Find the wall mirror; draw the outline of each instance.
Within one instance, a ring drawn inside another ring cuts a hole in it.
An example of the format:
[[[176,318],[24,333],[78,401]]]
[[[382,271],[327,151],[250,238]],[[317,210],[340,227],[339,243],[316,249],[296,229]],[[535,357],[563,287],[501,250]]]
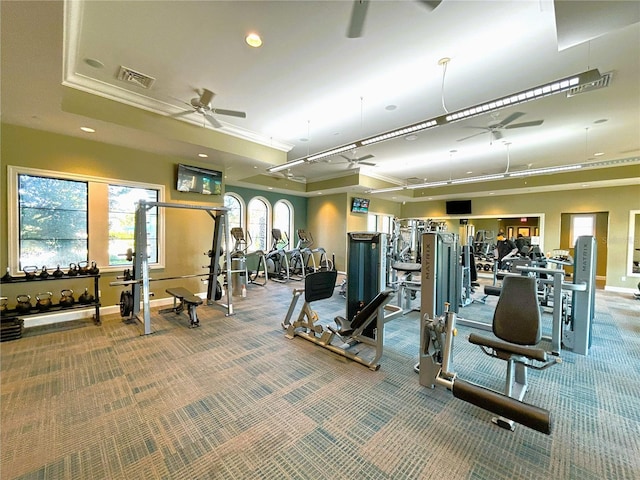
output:
[[[627,276],[640,277],[640,210],[630,210],[629,225],[628,252],[627,258],[628,260],[627,272]]]

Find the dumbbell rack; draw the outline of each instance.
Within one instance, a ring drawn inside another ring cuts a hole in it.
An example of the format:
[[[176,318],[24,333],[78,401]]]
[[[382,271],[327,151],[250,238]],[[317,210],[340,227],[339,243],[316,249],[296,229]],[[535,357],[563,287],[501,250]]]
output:
[[[9,281],[0,279],[0,285],[15,284],[35,285],[41,282],[81,280],[86,279],[93,279],[94,289],[94,300],[89,303],[79,303],[77,297],[74,304],[70,306],[63,306],[54,303],[46,310],[41,310],[34,304],[30,310],[25,313],[14,308],[5,310],[0,312],[1,326],[0,341],[11,340],[16,339],[21,337],[23,328],[23,318],[28,316],[39,315],[45,315],[78,309],[95,308],[94,322],[97,326],[101,324],[100,315],[99,284],[100,274],[87,274],[71,276],[65,275],[61,277],[54,277],[51,275],[46,278],[37,277],[28,281],[25,277],[14,277]]]

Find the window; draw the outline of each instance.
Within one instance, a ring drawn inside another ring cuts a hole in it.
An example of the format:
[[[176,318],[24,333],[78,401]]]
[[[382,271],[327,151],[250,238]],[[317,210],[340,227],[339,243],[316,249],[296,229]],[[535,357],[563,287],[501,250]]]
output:
[[[88,186],[87,182],[58,179],[21,174],[18,178],[18,204],[19,214],[18,267],[21,271],[26,266],[67,265],[88,259]]]
[[[274,212],[273,227],[280,229],[283,233],[283,240],[285,236],[285,234],[289,241],[289,248],[293,248],[295,240],[293,237],[295,234],[293,231],[293,207],[287,200],[280,200],[274,204]]]
[[[595,215],[587,214],[589,215],[572,215],[571,220],[571,225],[570,244],[573,248],[579,236],[595,236]]]
[[[233,193],[226,193],[224,196],[224,207],[228,208],[229,210],[227,214],[228,224],[228,230],[231,231],[231,228],[238,227],[244,228],[244,210],[242,201],[240,197]]]
[[[14,273],[28,266],[54,268],[84,261],[95,261],[101,269],[129,263],[124,256],[128,248],[133,248],[135,202],[142,198],[148,201],[164,201],[164,186],[138,183],[20,167],[8,166],[8,231],[9,267]],[[150,261],[152,266],[161,267],[164,262],[163,214],[154,210],[148,213],[148,229]]]
[[[271,235],[269,224],[269,209],[267,201],[259,197],[256,197],[249,201],[247,209],[248,216],[247,221],[248,223],[247,228],[253,242],[253,250],[261,250],[266,251],[270,250],[269,240]]]
[[[130,248],[135,251],[135,216],[136,204],[140,199],[149,202],[158,202],[158,191],[153,189],[147,189],[135,187],[116,185],[108,185],[109,212],[109,266],[117,266],[131,263],[122,255]],[[158,208],[154,207],[146,212],[149,263],[154,264],[158,263]]]
[[[390,234],[392,229],[392,217],[388,215],[382,215],[369,213],[367,217],[367,227],[368,231],[385,233]]]

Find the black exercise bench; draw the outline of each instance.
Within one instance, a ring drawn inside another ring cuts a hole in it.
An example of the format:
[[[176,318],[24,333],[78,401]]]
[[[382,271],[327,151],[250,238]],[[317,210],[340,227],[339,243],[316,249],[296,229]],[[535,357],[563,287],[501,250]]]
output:
[[[181,314],[186,305],[190,319],[190,328],[196,327],[200,326],[196,311],[197,306],[202,304],[203,300],[185,288],[181,287],[175,287],[173,288],[167,288],[166,292],[173,297],[173,307],[169,309],[161,310],[161,313],[172,311],[177,314]]]

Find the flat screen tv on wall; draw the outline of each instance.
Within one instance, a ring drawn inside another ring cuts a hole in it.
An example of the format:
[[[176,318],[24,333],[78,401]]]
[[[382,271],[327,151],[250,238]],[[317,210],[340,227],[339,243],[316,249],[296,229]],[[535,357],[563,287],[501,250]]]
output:
[[[176,187],[178,191],[196,193],[208,195],[221,195],[222,187],[222,172],[204,168],[179,164],[177,172],[177,182]]]
[[[351,206],[351,212],[356,213],[368,213],[369,205],[369,199],[354,197],[353,196]]]
[[[446,213],[452,215],[459,215],[470,214],[472,213],[471,200],[458,200],[454,201],[446,201]]]

